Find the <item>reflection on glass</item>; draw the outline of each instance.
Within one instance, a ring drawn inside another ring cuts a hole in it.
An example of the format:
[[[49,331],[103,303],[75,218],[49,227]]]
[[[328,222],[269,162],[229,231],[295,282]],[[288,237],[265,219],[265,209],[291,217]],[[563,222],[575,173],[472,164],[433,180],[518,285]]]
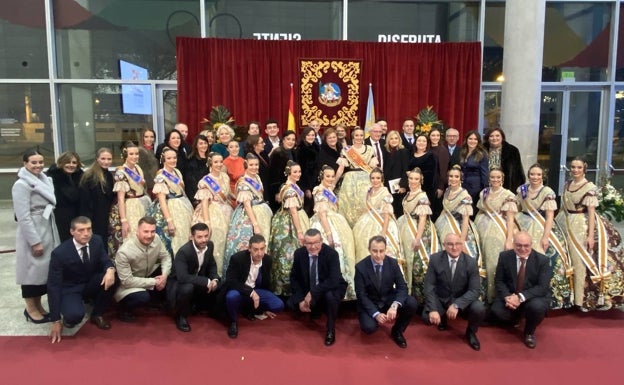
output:
[[[109,1],[105,2],[61,1],[53,1],[53,9],[57,57],[58,76],[62,78],[85,79],[120,79],[119,58],[148,69],[150,79],[176,79],[175,40],[178,36],[200,37],[201,33],[199,18],[199,0],[160,1],[156,0],[145,0],[141,1]]]
[[[43,1],[13,1],[9,6],[2,2],[0,14],[0,78],[25,79],[46,78],[48,73],[45,25],[45,9]]]
[[[142,128],[147,127],[152,128],[152,115],[126,114],[122,113],[121,90],[120,85],[102,84],[98,85],[90,84],[67,84],[59,86],[60,112],[60,135],[64,151],[76,151],[81,157],[83,163],[88,164],[93,161],[96,150],[101,147],[109,147],[113,152],[114,165],[121,164],[121,145],[126,141],[130,140],[138,143],[139,135]]]
[[[206,13],[207,33],[208,37],[257,39],[268,40],[313,40],[317,39],[334,40],[342,39],[342,0],[290,1],[273,1],[239,0],[218,1],[206,0]]]
[[[611,163],[615,169],[624,169],[624,90],[620,90],[616,92],[615,101],[614,126],[613,137],[612,159]]]
[[[568,119],[568,132],[566,161],[568,162],[575,157],[579,156],[583,157],[588,164],[588,168],[596,168],[597,158],[600,123],[601,92],[570,92],[570,109]]]
[[[539,132],[538,161],[544,168],[545,184],[553,186],[559,181],[555,174],[555,179],[549,178],[551,158],[558,164],[561,150],[559,140],[554,140],[553,135],[561,133],[563,92],[543,92],[541,96],[540,121]],[[553,172],[558,175],[558,168]]]
[[[47,158],[53,161],[54,155],[50,117],[50,108],[49,87],[45,84],[0,84],[0,167],[13,168],[22,166],[21,155],[28,148],[36,147]]]
[[[483,70],[482,81],[497,81],[502,74],[503,66],[504,29],[505,11],[505,3],[497,2],[488,1],[486,4],[484,34]]]
[[[500,127],[501,98],[501,94],[500,90],[495,92],[485,92],[484,101],[484,133],[490,129]]]
[[[165,132],[166,132],[174,128],[175,124],[178,123],[177,114],[177,90],[164,90],[162,104],[163,102],[163,112]]]
[[[414,42],[461,42],[478,40],[479,1],[417,2],[413,1],[407,2],[373,0],[349,2],[348,40],[416,43]]]
[[[606,81],[610,43],[610,37],[611,3],[581,2],[566,3],[548,2],[546,6],[545,31],[543,57],[542,81],[565,81],[569,82],[588,81]]]
[[[624,4],[620,4],[620,12],[618,32],[618,39],[617,56],[615,78],[616,76],[616,81],[624,81],[624,38],[621,37],[624,36]]]

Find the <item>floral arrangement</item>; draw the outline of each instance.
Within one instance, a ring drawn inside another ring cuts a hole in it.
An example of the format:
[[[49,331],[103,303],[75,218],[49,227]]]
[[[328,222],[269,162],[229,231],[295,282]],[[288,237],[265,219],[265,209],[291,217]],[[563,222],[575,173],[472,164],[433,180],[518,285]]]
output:
[[[418,113],[416,117],[416,125],[414,134],[417,135],[424,134],[428,136],[433,127],[438,128],[443,131],[443,123],[441,119],[439,121],[437,113],[433,110],[433,106],[427,106]],[[441,133],[444,134],[444,132]]]
[[[230,111],[226,107],[222,105],[218,105],[211,108],[208,118],[203,118],[200,123],[207,127],[205,128],[216,130],[219,126],[223,124],[227,124],[231,126],[234,123],[234,119],[231,115]]]
[[[610,220],[614,220],[620,222],[624,220],[624,201],[622,197],[621,192],[612,185],[611,184],[608,178],[599,190],[598,196],[599,204],[597,208],[598,213],[606,217]]]

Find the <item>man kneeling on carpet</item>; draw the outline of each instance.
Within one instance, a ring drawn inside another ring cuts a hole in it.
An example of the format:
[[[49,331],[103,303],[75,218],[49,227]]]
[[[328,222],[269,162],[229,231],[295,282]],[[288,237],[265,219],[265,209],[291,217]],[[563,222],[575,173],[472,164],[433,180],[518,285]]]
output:
[[[537,327],[545,317],[549,307],[551,298],[550,281],[553,273],[548,258],[532,249],[532,239],[529,233],[522,231],[515,234],[513,241],[513,250],[504,251],[500,253],[495,276],[496,294],[491,310],[493,316],[506,325],[513,325],[519,322],[521,316],[525,317],[524,337],[523,341],[526,347],[532,349],[536,347],[536,339],[534,334]]]
[[[52,251],[47,285],[50,310],[50,318],[52,322],[50,333],[53,343],[61,341],[61,337],[63,325],[68,328],[72,328],[81,322],[85,314],[85,308],[83,300],[93,300],[94,307],[91,316],[91,322],[101,329],[106,330],[110,329],[110,324],[104,317],[104,313],[111,300],[116,285],[115,268],[107,253],[102,240],[99,236],[93,234],[91,220],[83,216],[78,216],[71,221],[70,230],[72,237],[62,243]]]
[[[173,264],[173,269],[167,285],[167,296],[170,307],[174,309],[174,316],[177,329],[184,332],[190,332],[191,328],[187,320],[192,308],[208,311],[209,314],[214,311],[220,286],[220,278],[218,274],[216,262],[213,255],[214,245],[210,240],[210,229],[205,223],[197,223],[191,227],[191,240],[184,245],[177,251]]]
[[[152,300],[161,301],[165,299],[164,291],[172,265],[172,258],[156,233],[156,220],[152,217],[147,216],[139,219],[137,233],[125,240],[117,252],[115,259],[115,263],[120,281],[120,284],[114,296],[118,304],[118,318],[124,322],[132,322],[136,321],[135,309],[148,305]]]
[[[226,312],[231,322],[228,331],[228,337],[237,339],[238,333],[238,316],[239,310],[249,318],[253,320],[255,316],[272,318],[284,309],[284,302],[270,290],[272,262],[272,257],[266,253],[266,241],[262,235],[255,234],[250,238],[248,250],[243,250],[232,255],[226,273],[225,290],[224,288]]]

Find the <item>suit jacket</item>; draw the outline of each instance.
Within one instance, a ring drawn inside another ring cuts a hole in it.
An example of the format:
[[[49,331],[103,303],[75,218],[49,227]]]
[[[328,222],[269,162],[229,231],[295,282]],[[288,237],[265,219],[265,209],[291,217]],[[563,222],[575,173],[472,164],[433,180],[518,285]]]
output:
[[[219,279],[216,262],[213,255],[214,245],[212,241],[208,242],[202,265],[200,267],[197,254],[192,239],[177,251],[173,264],[173,268],[171,277],[176,278],[179,283],[191,283],[195,286],[203,287],[207,287],[209,280]]]
[[[295,249],[293,263],[290,274],[290,282],[292,295],[292,300],[296,303],[302,301],[309,291],[312,296],[313,303],[319,300],[325,292],[341,289],[343,297],[346,291],[347,283],[341,275],[339,257],[337,252],[325,244],[323,244],[318,255],[317,264],[317,273],[318,285],[314,288],[310,289],[310,259],[306,247]]]
[[[241,295],[249,297],[254,289],[246,284],[251,265],[251,256],[248,250],[243,250],[232,255],[226,272],[225,289],[222,291],[224,295],[230,290],[235,290],[240,291]],[[261,273],[261,282],[256,281],[256,287],[267,290],[270,290],[271,278],[272,257],[266,253],[263,259],[259,274],[259,279]]]
[[[448,170],[449,170],[455,165],[459,165],[460,163],[460,158],[461,144],[457,143],[452,154],[450,154],[448,165]],[[443,146],[445,147],[447,152],[449,151],[448,143]]]
[[[400,135],[402,142],[403,146],[407,149],[410,155],[412,155],[414,151],[414,147],[415,145],[414,140],[415,142],[416,135],[413,136],[413,143],[410,143],[407,138],[403,132],[401,132]]]
[[[396,259],[386,256],[383,262],[381,284],[379,288],[376,285],[376,278],[372,260],[369,256],[356,264],[355,269],[355,289],[357,298],[358,310],[363,311],[372,316],[375,313],[386,307],[388,307],[395,301],[404,305],[408,295],[407,285]]]
[[[114,267],[113,263],[109,257],[102,240],[99,235],[94,234],[88,244],[89,262],[84,264],[73,242],[73,238],[68,239],[62,243],[52,251],[49,269],[47,286],[51,320],[55,321],[60,319],[60,311],[62,298],[64,294],[82,293],[85,286],[93,275],[103,273],[109,268]]]
[[[465,309],[479,297],[480,279],[477,261],[473,258],[467,255],[462,252],[458,258],[453,279],[451,281],[451,271],[447,251],[443,251],[431,255],[428,269],[426,274],[424,283],[425,307],[426,312],[436,311],[442,315],[446,310],[442,304],[456,304],[459,309]]]
[[[379,148],[383,159],[383,163],[384,167],[388,157],[388,153],[386,149],[385,148],[385,141],[384,141],[380,139],[379,144]],[[375,156],[377,156],[377,152],[375,147],[372,143],[370,137],[365,139],[365,145],[369,145],[372,149]],[[382,163],[378,158],[379,166],[381,169]]]
[[[550,286],[550,280],[552,276],[552,269],[550,268],[549,259],[544,255],[532,250],[526,263],[525,272],[525,280],[521,294],[528,300],[535,298],[542,298],[550,302],[551,291]],[[517,258],[514,250],[509,250],[500,253],[495,276],[496,292],[496,297],[502,299],[516,292],[517,272]]]

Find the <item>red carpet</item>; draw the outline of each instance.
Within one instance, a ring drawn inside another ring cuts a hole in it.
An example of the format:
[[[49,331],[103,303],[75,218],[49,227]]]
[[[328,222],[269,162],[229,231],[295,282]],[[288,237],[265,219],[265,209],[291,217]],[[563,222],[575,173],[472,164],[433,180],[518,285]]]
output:
[[[360,333],[354,312],[348,312],[338,323],[336,344],[329,348],[323,347],[324,321],[294,320],[288,313],[279,315],[277,319],[261,321],[239,321],[239,339],[229,340],[223,323],[201,316],[190,317],[192,333],[183,333],[176,330],[172,320],[163,315],[146,313],[136,324],[125,324],[115,320],[110,331],[104,332],[87,323],[77,335],[54,345],[42,337],[0,337],[0,355],[3,383],[8,384],[204,384],[330,384],[447,384],[458,383],[463,385],[564,384],[616,384],[618,373],[624,363],[624,312],[590,313],[590,314],[554,312],[544,321],[537,333],[538,347],[530,351],[521,342],[520,333],[492,327],[483,327],[479,333],[482,349],[479,353],[472,351],[462,338],[466,323],[462,320],[449,323],[449,330],[442,333],[415,320],[406,333],[408,349],[400,349],[389,339],[387,329],[382,329],[370,337]]]

